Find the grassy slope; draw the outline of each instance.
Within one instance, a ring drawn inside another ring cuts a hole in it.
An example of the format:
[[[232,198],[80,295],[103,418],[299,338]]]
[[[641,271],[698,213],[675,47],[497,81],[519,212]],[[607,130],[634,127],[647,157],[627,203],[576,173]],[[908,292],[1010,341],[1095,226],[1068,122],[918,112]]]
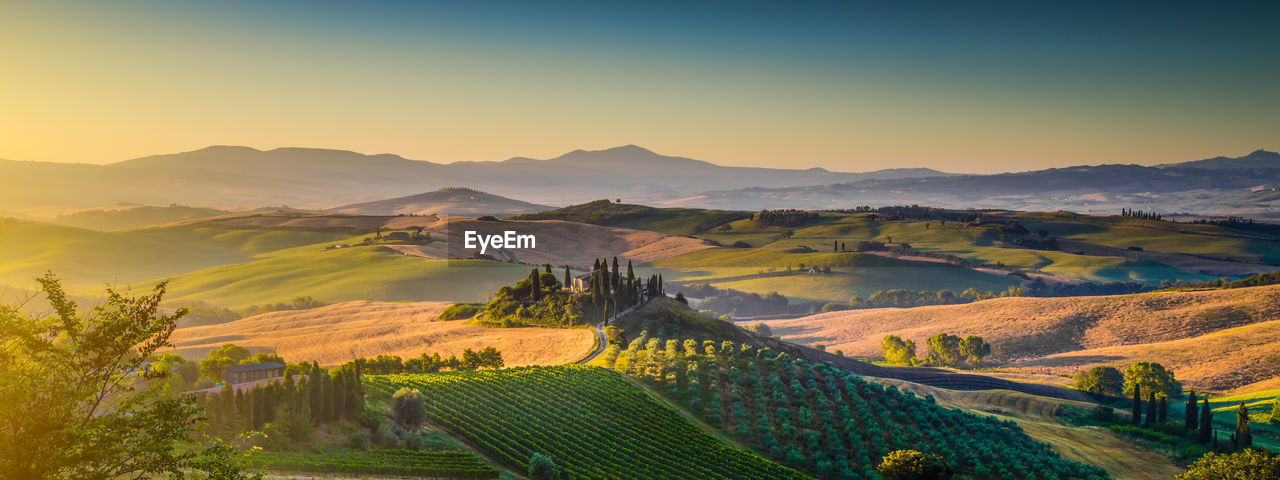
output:
[[[1237,289],[1188,292],[1166,292],[1116,296],[1049,298],[1005,298],[960,305],[834,312],[795,319],[767,321],[774,332],[792,341],[803,343],[822,343],[853,355],[879,357],[879,340],[890,333],[915,340],[922,350],[926,337],[942,331],[982,336],[995,345],[994,360],[1023,359],[1019,365],[1030,371],[1069,374],[1088,364],[1128,364],[1127,350],[1139,351],[1168,343],[1169,348],[1145,358],[1169,363],[1181,379],[1190,380],[1200,389],[1210,380],[1216,388],[1233,388],[1267,375],[1262,369],[1272,362],[1256,363],[1268,357],[1265,348],[1273,319],[1280,314],[1280,285]],[[1241,335],[1230,328],[1254,333]]]
[[[352,301],[312,309],[272,312],[222,324],[178,329],[172,339],[178,353],[190,358],[202,358],[210,350],[229,341],[256,351],[274,351],[289,360],[316,360],[325,365],[339,364],[359,356],[372,357],[385,354],[411,358],[423,353],[461,356],[464,349],[479,350],[492,345],[502,353],[507,366],[568,363],[593,348],[595,335],[588,329],[509,328],[493,329],[472,325],[464,321],[435,321],[448,302],[417,302],[403,303]]]
[[[216,209],[181,206],[140,206],[122,209],[100,210],[88,210],[60,216],[54,221],[59,224],[81,228],[104,231],[135,229],[187,220],[224,215],[230,212]]]
[[[1139,447],[1129,440],[1100,427],[1078,427],[1065,424],[1055,417],[1055,411],[1063,405],[1086,409],[1092,408],[1093,404],[1002,390],[951,390],[895,380],[877,379],[879,383],[896,386],[901,390],[914,392],[919,395],[933,395],[940,405],[964,410],[977,415],[988,415],[1017,422],[1026,434],[1036,440],[1050,444],[1063,458],[1103,468],[1113,477],[1122,480],[1168,479],[1184,470],[1166,457]]]
[[[1015,279],[942,263],[909,261],[864,254],[819,252],[797,253],[771,248],[719,249],[705,250],[658,261],[646,265],[663,270],[665,279],[688,282],[709,282],[718,287],[763,294],[774,291],[794,299],[823,302],[847,302],[851,295],[866,296],[877,290],[899,288],[922,290],[952,289],[957,292],[973,287],[983,290],[999,291],[1017,283]],[[799,270],[801,266],[830,266],[832,273],[810,274]],[[793,269],[792,273],[784,275],[788,267]]]
[[[0,279],[16,287],[27,287],[30,279],[52,269],[73,292],[87,290],[97,294],[105,283],[129,283],[168,276],[217,265],[248,261],[269,252],[285,248],[328,241],[343,236],[335,233],[298,230],[271,230],[227,229],[212,227],[178,227],[147,229],[110,233],[47,224],[19,222],[10,226],[0,241]]]
[[[172,277],[169,300],[173,302],[192,302],[201,300],[234,308],[271,302],[284,302],[301,295],[308,295],[327,302],[355,300],[412,301],[472,301],[484,299],[487,294],[528,275],[528,266],[476,260],[437,260],[399,254],[385,247],[357,247],[348,249],[326,250],[319,248],[300,249],[250,262],[216,266]]]

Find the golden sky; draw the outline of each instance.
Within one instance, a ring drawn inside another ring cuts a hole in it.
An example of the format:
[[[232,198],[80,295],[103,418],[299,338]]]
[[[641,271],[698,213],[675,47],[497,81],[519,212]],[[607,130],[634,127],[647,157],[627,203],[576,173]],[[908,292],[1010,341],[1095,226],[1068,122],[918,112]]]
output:
[[[501,160],[515,155],[546,159],[569,151],[635,144],[663,153],[734,165],[861,171],[920,166],[959,172],[1000,172],[1092,163],[1164,163],[1278,148],[1280,97],[1275,36],[1248,34],[1250,21],[1265,22],[1272,12],[1189,13],[1125,33],[1112,27],[1135,21],[1118,11],[1115,18],[1029,11],[1006,17],[976,16],[968,23],[951,11],[923,17],[909,11],[831,9],[768,11],[640,8],[554,4],[538,11],[515,5],[442,6],[415,3],[165,2],[0,2],[0,159],[100,163],[220,145],[323,147],[441,162]],[[1201,26],[1190,33],[1179,22]]]

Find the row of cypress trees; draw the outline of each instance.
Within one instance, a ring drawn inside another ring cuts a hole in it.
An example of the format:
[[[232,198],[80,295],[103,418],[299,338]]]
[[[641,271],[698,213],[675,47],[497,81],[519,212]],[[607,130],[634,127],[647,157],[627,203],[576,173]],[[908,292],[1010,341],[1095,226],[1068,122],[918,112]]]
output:
[[[216,394],[199,395],[197,399],[206,409],[209,416],[207,432],[212,436],[225,438],[247,431],[261,431],[266,424],[277,420],[277,415],[283,411],[294,416],[306,416],[314,426],[345,419],[356,419],[364,410],[364,391],[361,381],[361,367],[359,362],[348,363],[330,372],[313,363],[304,365],[303,375],[296,377],[289,371],[284,378],[256,385],[252,388],[236,389],[226,385]]]
[[[627,261],[626,274],[622,275],[617,256],[612,258],[612,270],[608,261],[596,259],[593,266],[592,274],[588,281],[588,290],[593,306],[603,309],[603,316],[607,319],[611,313],[616,313],[646,300],[646,295],[650,298],[663,295],[663,281],[660,274],[651,275],[647,280],[642,282],[635,274],[631,261]],[[566,280],[569,274],[566,268]]]
[[[1212,425],[1212,413],[1207,396],[1199,399],[1195,391],[1190,391],[1184,407],[1184,416],[1183,429],[1186,436],[1201,444],[1212,444],[1217,448],[1219,444],[1216,431]],[[1141,387],[1135,385],[1132,401],[1132,424],[1143,424],[1150,429],[1167,422],[1167,398],[1156,399],[1155,392],[1149,392],[1146,407],[1145,420],[1143,414],[1144,403],[1141,396]],[[1236,428],[1231,437],[1230,446],[1239,449],[1250,448],[1252,444],[1252,435],[1247,407],[1242,400],[1237,410]]]

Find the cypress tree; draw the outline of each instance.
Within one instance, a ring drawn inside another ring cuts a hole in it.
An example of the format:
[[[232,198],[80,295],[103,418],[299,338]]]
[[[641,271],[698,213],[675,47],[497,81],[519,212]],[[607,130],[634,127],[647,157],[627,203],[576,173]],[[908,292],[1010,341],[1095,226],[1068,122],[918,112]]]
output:
[[[612,268],[608,280],[612,292],[615,296],[620,293],[621,288],[621,272],[616,255],[613,259]]]
[[[538,302],[541,298],[541,294],[540,275],[538,269],[534,268],[531,273],[529,278],[530,288],[530,297],[534,302]]]
[[[1153,391],[1149,393],[1149,400],[1147,404],[1147,412],[1145,422],[1148,427],[1156,425],[1157,409],[1155,392]]]
[[[1202,407],[1200,411],[1199,425],[1200,433],[1199,439],[1201,444],[1207,444],[1210,440],[1210,436],[1212,435],[1216,436],[1216,432],[1212,432],[1212,418],[1208,400],[1207,397],[1202,400]]]
[[[569,266],[565,264],[564,274],[564,278],[563,287],[567,290],[571,288],[571,276]]]
[[[1237,412],[1235,440],[1235,447],[1238,449],[1244,449],[1252,447],[1252,438],[1249,415],[1245,403],[1241,400]]]
[[[1132,414],[1132,423],[1136,425],[1142,422],[1142,410],[1141,389],[1139,385],[1135,384],[1134,386],[1131,412]]]
[[[593,265],[592,271],[595,272],[599,270],[600,270],[600,262],[599,258],[596,258]]]
[[[311,366],[307,384],[308,388],[308,402],[311,420],[313,424],[318,425],[322,424],[323,420],[322,416],[324,412],[323,405],[323,382],[321,379],[320,370],[317,363],[313,361]]]
[[[1185,407],[1184,428],[1187,432],[1197,430],[1199,422],[1197,416],[1197,401],[1195,391],[1190,391]]]
[[[660,272],[658,275],[658,289],[659,295],[665,295],[665,287],[663,281],[662,275]]]
[[[551,269],[551,265],[549,263],[545,263],[547,264],[544,264],[545,273],[552,273]]]

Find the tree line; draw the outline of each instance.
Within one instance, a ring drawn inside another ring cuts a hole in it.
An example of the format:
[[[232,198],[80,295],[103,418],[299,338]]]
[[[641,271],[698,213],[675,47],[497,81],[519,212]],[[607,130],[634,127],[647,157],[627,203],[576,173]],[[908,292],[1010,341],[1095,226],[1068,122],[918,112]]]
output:
[[[928,338],[926,342],[926,355],[921,358],[917,357],[917,346],[912,339],[904,339],[896,335],[887,335],[882,341],[881,348],[886,362],[897,365],[940,366],[958,368],[981,368],[985,357],[991,353],[991,345],[978,336],[970,335],[962,338],[956,335],[940,332]]]

